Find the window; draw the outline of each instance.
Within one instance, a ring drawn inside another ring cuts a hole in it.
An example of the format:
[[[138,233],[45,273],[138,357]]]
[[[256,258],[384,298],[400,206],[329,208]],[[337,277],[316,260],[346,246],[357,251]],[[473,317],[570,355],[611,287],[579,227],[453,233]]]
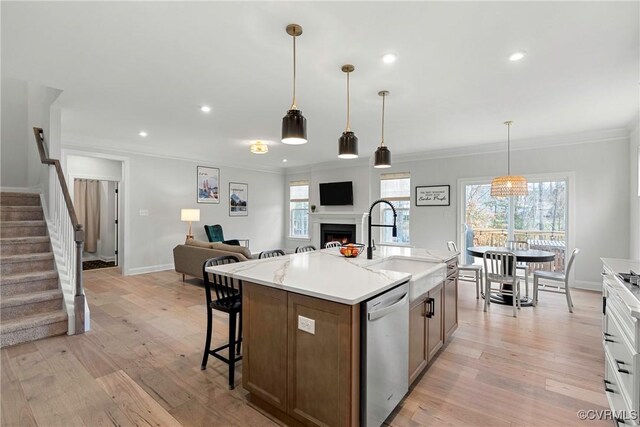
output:
[[[380,193],[382,198],[391,202],[395,207],[397,214],[397,238],[392,238],[392,228],[381,228],[381,243],[410,243],[409,227],[410,207],[410,177],[409,173],[394,173],[392,174],[382,174],[380,184]],[[385,204],[380,205],[381,224],[393,224],[393,213],[389,206]]]
[[[290,194],[290,227],[289,236],[296,238],[307,238],[309,234],[308,226],[309,222],[309,185],[308,181],[296,181],[289,184]]]
[[[542,176],[528,180],[528,196],[493,198],[490,194],[491,183],[485,182],[464,184],[464,232],[462,239],[463,247],[476,246],[504,246],[506,240],[516,240],[527,241],[531,248],[555,252],[557,257],[552,268],[556,271],[563,271],[567,240],[568,196],[568,181],[566,177]],[[468,264],[474,262],[473,258],[467,255],[464,262]]]

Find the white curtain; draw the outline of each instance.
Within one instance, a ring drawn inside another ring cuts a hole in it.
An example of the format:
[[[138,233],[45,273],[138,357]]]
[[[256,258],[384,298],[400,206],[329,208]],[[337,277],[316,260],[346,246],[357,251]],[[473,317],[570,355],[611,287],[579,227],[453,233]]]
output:
[[[97,250],[97,242],[100,237],[100,213],[99,180],[74,179],[74,206],[78,220],[83,226],[85,233],[85,243],[84,250],[94,254]]]

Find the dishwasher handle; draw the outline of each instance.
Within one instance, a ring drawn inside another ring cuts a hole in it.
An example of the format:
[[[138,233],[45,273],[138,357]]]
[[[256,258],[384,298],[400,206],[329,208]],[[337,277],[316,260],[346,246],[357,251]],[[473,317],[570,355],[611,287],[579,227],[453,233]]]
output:
[[[400,306],[406,303],[408,298],[408,291],[398,300],[392,304],[382,308],[372,311],[367,314],[368,320],[371,321],[378,319],[385,316],[391,312],[395,311]]]

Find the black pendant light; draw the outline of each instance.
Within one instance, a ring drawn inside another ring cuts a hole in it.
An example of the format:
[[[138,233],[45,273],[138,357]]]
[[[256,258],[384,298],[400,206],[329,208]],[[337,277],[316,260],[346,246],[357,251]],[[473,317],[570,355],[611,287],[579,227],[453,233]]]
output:
[[[303,31],[301,26],[296,24],[289,24],[286,28],[286,32],[293,37],[293,99],[292,104],[286,115],[282,120],[282,143],[293,145],[307,144],[306,119],[296,105],[296,37],[301,35]]]
[[[347,77],[347,119],[346,130],[344,131],[339,139],[339,151],[338,158],[351,159],[358,157],[358,139],[350,129],[350,96],[349,77],[350,73],[354,71],[355,67],[351,64],[347,64],[342,66],[341,70],[346,73]]]
[[[391,154],[389,150],[384,143],[384,134],[385,112],[385,98],[389,95],[389,91],[384,90],[377,93],[381,96],[383,101],[382,106],[382,123],[381,142],[379,146],[375,152],[374,165],[375,168],[389,168],[391,165]]]

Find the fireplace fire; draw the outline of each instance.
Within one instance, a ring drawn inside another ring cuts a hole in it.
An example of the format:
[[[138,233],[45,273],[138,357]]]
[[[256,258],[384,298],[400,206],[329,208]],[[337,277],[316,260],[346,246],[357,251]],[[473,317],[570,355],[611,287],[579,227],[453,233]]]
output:
[[[337,241],[344,244],[349,243],[354,243],[356,234],[356,226],[352,224],[320,224],[320,247],[325,248],[326,243],[333,241]]]

